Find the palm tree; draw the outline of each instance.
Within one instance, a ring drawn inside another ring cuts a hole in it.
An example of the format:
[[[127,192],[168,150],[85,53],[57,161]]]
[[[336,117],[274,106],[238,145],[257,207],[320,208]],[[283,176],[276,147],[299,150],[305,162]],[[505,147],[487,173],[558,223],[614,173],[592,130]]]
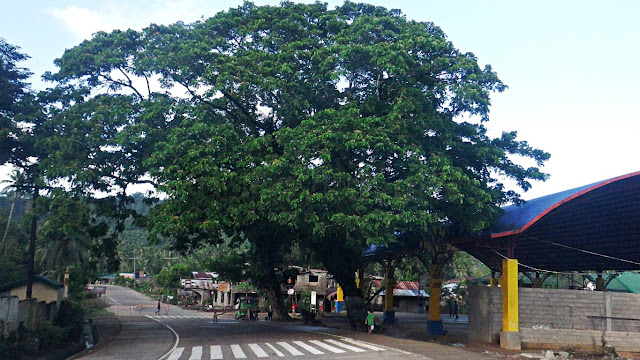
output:
[[[26,178],[23,171],[16,169],[10,174],[10,179],[6,180],[0,181],[0,185],[1,184],[11,183],[7,186],[0,192],[1,193],[8,196],[12,196],[12,199],[9,213],[2,240],[0,243],[0,256],[4,255],[5,251],[7,235],[8,235],[13,216],[16,201],[21,192],[18,187],[20,185],[24,183]]]
[[[89,206],[83,201],[79,199],[62,195],[58,195],[48,199],[48,216],[40,227],[38,236],[43,241],[37,252],[38,261],[48,270],[61,270],[71,265],[81,263],[87,260],[89,256],[89,250],[93,240],[90,233],[92,228],[92,212]]]

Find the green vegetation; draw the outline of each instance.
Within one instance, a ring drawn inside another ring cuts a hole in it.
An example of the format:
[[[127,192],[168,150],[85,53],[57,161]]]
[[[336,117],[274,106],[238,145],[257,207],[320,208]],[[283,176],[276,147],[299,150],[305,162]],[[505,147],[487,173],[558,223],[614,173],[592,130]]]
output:
[[[279,6],[255,6],[250,2],[192,24],[152,25],[142,30],[102,32],[68,50],[56,61],[58,72],[45,74],[53,88],[31,95],[23,82],[25,71],[13,69],[12,107],[1,114],[2,131],[14,134],[0,145],[9,150],[0,161],[12,165],[24,174],[16,189],[43,189],[33,215],[39,217],[40,267],[60,272],[67,265],[80,261],[103,273],[132,268],[132,262],[156,275],[156,283],[171,292],[177,278],[194,269],[214,269],[239,282],[248,278],[267,295],[277,318],[288,318],[280,288],[286,267],[296,258],[306,265],[319,264],[333,274],[344,290],[352,327],[360,327],[364,316],[363,295],[354,282],[354,271],[365,266],[363,251],[371,247],[411,247],[422,266],[447,264],[456,254],[446,240],[459,235],[480,231],[496,221],[502,204],[521,201],[518,192],[504,188],[505,178],[526,191],[532,180],[544,180],[547,176],[538,169],[550,156],[518,139],[515,132],[504,132],[499,138],[489,138],[485,124],[489,119],[490,93],[507,88],[490,66],[480,67],[474,54],[459,52],[435,24],[410,21],[398,10],[348,2],[332,10],[322,3],[300,4],[285,1]],[[141,198],[126,193],[128,186],[147,183],[164,196],[153,207],[151,195],[143,197],[150,207],[141,206]],[[469,260],[460,257],[449,271],[457,276],[468,270]],[[25,58],[20,53],[8,51],[10,65]],[[188,255],[175,262],[169,250]],[[524,159],[535,167],[518,165]],[[402,263],[402,257],[383,261]]]

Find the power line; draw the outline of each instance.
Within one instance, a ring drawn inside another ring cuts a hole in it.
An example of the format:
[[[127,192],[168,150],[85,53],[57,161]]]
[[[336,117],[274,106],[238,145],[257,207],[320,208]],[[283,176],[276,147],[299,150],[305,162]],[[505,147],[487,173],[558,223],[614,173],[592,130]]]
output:
[[[624,262],[636,265],[640,265],[640,262],[636,262],[631,260],[624,259],[608,255],[594,252],[565,245],[546,240],[540,239],[530,236],[526,236],[527,238],[538,241],[547,243],[553,245],[581,252],[588,254],[602,257],[622,262]]]

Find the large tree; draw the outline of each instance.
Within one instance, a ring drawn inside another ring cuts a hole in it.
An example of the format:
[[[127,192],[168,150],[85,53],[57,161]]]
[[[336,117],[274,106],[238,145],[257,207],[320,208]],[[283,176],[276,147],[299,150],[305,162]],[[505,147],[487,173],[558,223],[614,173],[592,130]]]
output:
[[[20,150],[18,139],[22,130],[20,129],[18,125],[22,104],[22,100],[29,95],[29,84],[26,82],[31,73],[25,68],[19,67],[18,63],[27,59],[27,55],[20,52],[19,47],[7,43],[4,39],[0,38],[0,165],[10,161],[14,161]]]
[[[537,167],[518,166],[517,158],[531,158],[540,166],[550,155],[516,139],[514,131],[492,140],[483,125],[489,120],[490,92],[506,89],[489,65],[481,69],[473,53],[460,53],[435,24],[407,20],[400,11],[349,2],[331,11],[322,2],[308,5],[283,2],[279,7],[258,7],[250,3],[192,24],[153,25],[141,31],[102,33],[66,52],[57,62],[61,70],[50,78],[73,88],[57,88],[70,101],[51,109],[51,120],[44,127],[54,155],[43,161],[52,176],[71,178],[71,184],[102,190],[150,179],[168,196],[153,214],[154,232],[173,236],[177,248],[190,248],[204,242],[219,242],[225,234],[251,242],[254,268],[262,269],[253,280],[263,286],[276,310],[285,316],[276,270],[283,267],[283,254],[296,244],[312,250],[344,288],[353,326],[362,323],[362,295],[355,285],[354,273],[364,260],[361,253],[371,244],[384,245],[405,237],[448,252],[445,239],[456,234],[481,230],[495,220],[501,204],[520,200],[517,192],[506,190],[502,179],[514,180],[524,191],[530,187],[529,181],[546,179]],[[66,141],[67,137],[78,138],[80,143]],[[64,166],[55,165],[67,158]]]

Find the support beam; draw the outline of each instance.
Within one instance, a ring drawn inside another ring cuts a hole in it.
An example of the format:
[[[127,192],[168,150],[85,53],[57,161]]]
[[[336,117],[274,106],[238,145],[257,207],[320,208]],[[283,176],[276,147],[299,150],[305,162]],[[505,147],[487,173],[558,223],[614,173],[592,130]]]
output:
[[[335,305],[335,312],[340,312],[345,310],[344,303],[344,296],[343,291],[340,285],[338,285],[337,290]]]
[[[521,338],[519,333],[518,292],[518,264],[516,259],[504,259],[502,263],[502,276],[499,281],[502,288],[503,296],[503,330],[500,335],[500,346],[506,349],[521,350]]]
[[[391,324],[395,322],[395,312],[393,306],[393,290],[396,283],[394,277],[394,269],[391,264],[390,260],[385,270],[385,305],[383,315],[383,322],[386,324]]]
[[[442,322],[440,315],[440,299],[442,280],[440,279],[441,267],[438,265],[430,265],[429,270],[429,279],[428,283],[429,289],[429,319],[427,322],[427,335],[443,335],[444,333]]]
[[[356,283],[356,287],[361,290],[364,295],[365,290],[364,273],[364,269],[362,268],[358,268],[360,269],[357,269]]]

